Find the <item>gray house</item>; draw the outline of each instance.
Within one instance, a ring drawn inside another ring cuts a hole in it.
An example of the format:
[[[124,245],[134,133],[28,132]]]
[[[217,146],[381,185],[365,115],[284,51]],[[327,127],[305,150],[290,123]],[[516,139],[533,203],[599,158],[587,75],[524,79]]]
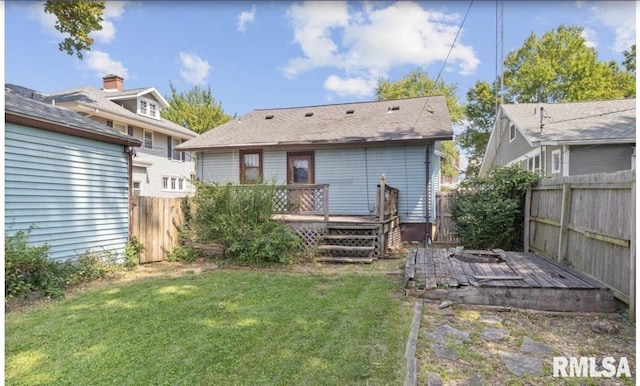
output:
[[[489,140],[480,171],[480,175],[486,174],[493,166],[518,164],[525,169],[539,171],[544,176],[562,176],[621,171],[635,168],[636,120],[636,99],[631,99],[617,100],[562,103],[549,104],[541,103],[509,104],[501,106]]]
[[[45,102],[46,97],[36,91],[13,85],[5,85],[5,233],[11,235],[19,231],[30,232],[29,242],[35,245],[48,244],[50,248],[50,258],[58,260],[73,259],[89,250],[96,252],[107,250],[121,255],[129,237],[132,157],[133,148],[142,145],[140,141],[70,110]]]
[[[453,135],[451,123],[444,96],[433,96],[397,100],[255,110],[188,141],[176,148],[180,150],[195,152],[197,156],[196,175],[199,180],[218,183],[249,184],[262,180],[288,186],[303,185],[326,185],[328,190],[328,211],[331,216],[368,216],[377,213],[377,189],[381,175],[385,176],[387,184],[398,190],[397,211],[402,239],[424,242],[430,236],[430,227],[435,217],[434,202],[440,179],[440,154],[438,141],[451,140]]]

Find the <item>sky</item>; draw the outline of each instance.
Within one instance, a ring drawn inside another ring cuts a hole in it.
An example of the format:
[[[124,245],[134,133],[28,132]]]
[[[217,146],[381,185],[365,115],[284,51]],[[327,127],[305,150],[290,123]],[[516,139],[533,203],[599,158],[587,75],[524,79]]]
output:
[[[326,2],[242,1],[157,1],[107,2],[102,30],[93,34],[94,44],[82,61],[57,49],[63,36],[54,29],[55,18],[43,12],[44,2],[6,1],[4,5],[5,41],[5,83],[17,84],[46,93],[84,86],[102,87],[102,77],[111,73],[123,76],[125,89],[154,86],[165,98],[170,95],[170,82],[181,92],[197,87],[208,88],[227,114],[240,116],[256,109],[331,104],[374,100],[377,82],[381,78],[396,80],[419,67],[433,78],[439,76],[446,84],[456,84],[460,102],[465,103],[467,91],[479,80],[490,81],[496,77],[497,59],[520,47],[531,32],[539,36],[562,25],[583,27],[587,44],[596,48],[600,60],[623,61],[623,54],[636,40],[636,2],[475,1]],[[504,22],[497,33],[498,14]]]

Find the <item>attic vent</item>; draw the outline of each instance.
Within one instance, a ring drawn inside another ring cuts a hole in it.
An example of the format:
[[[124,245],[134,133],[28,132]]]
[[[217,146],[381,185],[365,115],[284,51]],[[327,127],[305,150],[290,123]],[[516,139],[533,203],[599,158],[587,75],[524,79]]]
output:
[[[307,112],[306,114],[305,112],[305,117],[309,117],[313,116],[314,113],[312,112]]]
[[[388,112],[393,111],[398,111],[400,108],[400,106],[393,106],[388,108]]]
[[[353,114],[354,112],[354,111],[352,108],[351,110],[347,110],[346,113],[347,114]]]
[[[264,118],[268,120],[270,119],[273,119],[274,117],[274,115],[268,115]]]

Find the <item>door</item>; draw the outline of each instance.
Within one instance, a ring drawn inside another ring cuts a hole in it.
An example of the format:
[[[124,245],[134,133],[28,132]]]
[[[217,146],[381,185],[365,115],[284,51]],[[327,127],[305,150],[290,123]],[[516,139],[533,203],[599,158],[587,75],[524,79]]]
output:
[[[287,154],[287,185],[301,185],[314,184],[314,152],[292,152]],[[314,211],[316,206],[315,199],[315,189],[306,189],[302,186],[298,187],[291,187],[289,190],[288,203],[290,212],[310,212]]]

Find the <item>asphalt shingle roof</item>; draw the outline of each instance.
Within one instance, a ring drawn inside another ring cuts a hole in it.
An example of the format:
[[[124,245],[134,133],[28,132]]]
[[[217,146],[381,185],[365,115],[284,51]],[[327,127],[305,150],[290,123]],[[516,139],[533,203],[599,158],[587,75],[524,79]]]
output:
[[[145,121],[151,125],[161,127],[183,135],[189,138],[196,137],[196,133],[170,121],[163,118],[156,119],[140,115],[130,111],[107,98],[103,90],[89,86],[70,89],[53,93],[47,96],[48,101],[54,100],[58,103],[71,102],[76,102],[88,104],[94,106],[99,109],[128,117],[132,119]],[[138,88],[140,89],[125,90],[121,92],[109,92],[107,95],[111,97],[122,96],[135,95],[142,90],[146,90],[151,88]]]
[[[9,84],[5,86],[5,113],[11,113],[36,119],[56,124],[67,127],[71,127],[90,134],[96,134],[106,138],[112,139],[117,143],[128,143],[136,146],[140,146],[140,141],[92,119],[63,107],[47,103],[44,94],[38,92],[21,86]]]
[[[453,133],[449,114],[443,95],[395,100],[298,107],[269,109],[258,109],[215,128],[178,146],[179,150],[192,150],[234,147],[295,145],[302,144],[332,144],[434,139],[452,139]]]
[[[505,114],[531,142],[548,141],[583,141],[624,140],[628,139],[634,141],[636,137],[636,99],[630,99],[617,100],[561,103],[554,104],[534,103],[502,105]],[[540,116],[541,106],[543,110],[542,129]]]

